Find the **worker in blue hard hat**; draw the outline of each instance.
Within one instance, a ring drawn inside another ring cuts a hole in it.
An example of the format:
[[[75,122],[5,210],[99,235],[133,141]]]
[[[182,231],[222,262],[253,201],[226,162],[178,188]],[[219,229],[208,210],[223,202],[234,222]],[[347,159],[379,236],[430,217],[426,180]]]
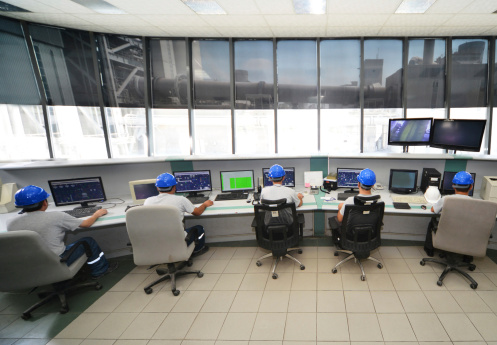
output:
[[[175,195],[177,182],[175,177],[169,173],[163,173],[157,177],[155,185],[159,191],[159,195],[147,198],[144,203],[144,205],[171,205],[176,207],[181,211],[180,213],[181,221],[184,222],[184,211],[198,217],[204,212],[206,208],[213,205],[213,200],[207,200],[200,205],[196,207],[185,196]],[[205,231],[202,225],[197,225],[185,229],[185,236],[192,232],[192,234],[187,242],[188,245],[194,242],[196,243],[193,254],[195,256],[200,255],[208,251],[208,247],[205,243]]]
[[[298,207],[302,206],[304,196],[300,193],[297,193],[294,189],[284,186],[283,183],[286,173],[284,169],[281,165],[275,164],[269,170],[268,175],[269,179],[273,184],[272,186],[268,186],[263,188],[261,192],[261,199],[268,200],[275,200],[286,199],[288,203],[295,203],[295,206]]]
[[[15,195],[15,204],[17,208],[21,208],[20,216],[13,218],[7,225],[7,231],[26,230],[31,230],[37,232],[42,238],[50,249],[56,254],[62,257],[73,247],[79,242],[86,242],[89,246],[91,250],[91,255],[88,259],[87,263],[90,269],[93,278],[97,278],[118,268],[118,262],[109,263],[106,259],[101,249],[94,239],[90,237],[84,237],[66,246],[63,240],[67,231],[73,231],[79,228],[88,228],[100,217],[108,213],[106,209],[99,209],[91,216],[82,220],[63,212],[45,212],[49,205],[47,200],[50,195],[42,188],[34,185],[30,185],[17,191]],[[79,244],[74,251],[70,254],[66,263],[70,265],[85,253],[85,247]]]
[[[334,244],[338,247],[340,242],[339,233],[339,229],[344,216],[345,209],[344,205],[354,205],[354,196],[351,196],[342,203],[338,204],[338,211],[337,216],[329,218],[329,222],[332,233],[332,239]],[[364,198],[373,197],[372,193],[372,189],[376,181],[376,176],[374,172],[370,169],[363,169],[359,174],[357,178],[358,182],[359,195],[363,196]]]
[[[468,172],[464,171],[460,171],[455,174],[452,180],[452,186],[454,190],[454,194],[453,196],[457,197],[470,198],[469,193],[473,188],[474,181],[472,175]],[[432,241],[432,233],[436,228],[438,221],[436,217],[433,217],[428,226],[427,233],[425,241],[424,249],[428,256],[434,256],[434,249]],[[445,199],[445,196],[441,198],[432,206],[431,211],[434,213],[438,214],[442,211]]]

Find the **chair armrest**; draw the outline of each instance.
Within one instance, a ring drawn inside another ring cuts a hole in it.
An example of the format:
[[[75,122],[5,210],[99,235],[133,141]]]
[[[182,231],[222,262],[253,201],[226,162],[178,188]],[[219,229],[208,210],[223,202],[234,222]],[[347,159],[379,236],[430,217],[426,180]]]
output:
[[[76,249],[82,245],[84,247],[86,256],[89,257],[92,255],[91,249],[88,243],[84,241],[81,241],[76,243],[63,255],[65,256],[61,257],[60,262],[66,262],[68,259]]]
[[[198,229],[196,228],[194,228],[190,230],[185,238],[185,242],[187,243],[193,239],[194,242],[197,246],[198,242],[198,236],[199,238]]]

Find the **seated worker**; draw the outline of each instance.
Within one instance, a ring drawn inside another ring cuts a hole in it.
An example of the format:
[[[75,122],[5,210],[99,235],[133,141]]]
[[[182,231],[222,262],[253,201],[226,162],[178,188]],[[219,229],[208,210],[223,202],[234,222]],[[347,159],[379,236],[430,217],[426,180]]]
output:
[[[332,240],[335,246],[338,247],[340,246],[339,229],[344,216],[345,209],[344,205],[354,205],[354,196],[352,196],[347,198],[344,202],[338,205],[338,211],[337,216],[329,218],[329,221],[332,232]],[[370,169],[364,169],[359,173],[358,178],[359,195],[360,195],[366,198],[373,196],[371,190],[376,182],[376,177],[374,172]]]
[[[198,207],[194,207],[190,200],[183,196],[175,195],[177,182],[174,176],[168,173],[163,173],[157,177],[155,184],[159,192],[159,195],[147,198],[144,203],[144,205],[171,205],[177,207],[181,213],[181,221],[185,222],[183,212],[189,213],[195,216],[199,216],[204,212],[206,208],[213,205],[213,200],[207,200]],[[203,254],[208,251],[209,247],[205,245],[205,232],[203,226],[197,224],[196,226],[185,229],[185,237],[190,232],[194,230],[197,231],[197,243],[195,246],[193,254],[195,256]],[[190,245],[194,241],[193,237],[191,240],[187,241],[187,245]]]
[[[464,171],[460,171],[454,175],[452,182],[454,190],[454,196],[459,197],[470,198],[469,193],[472,190],[474,181],[470,173]],[[436,225],[438,222],[437,217],[433,217],[428,225],[426,237],[424,247],[426,254],[431,257],[434,255],[434,249],[432,239],[432,232],[436,231]],[[431,211],[434,213],[439,214],[442,210],[445,198],[443,197],[431,207]]]
[[[99,209],[90,217],[84,220],[79,219],[63,212],[45,212],[48,207],[48,201],[47,199],[50,195],[42,188],[34,185],[30,185],[17,191],[15,195],[15,204],[17,208],[22,208],[21,215],[11,220],[7,225],[7,231],[24,230],[31,230],[38,233],[54,253],[62,257],[74,245],[79,242],[86,242],[90,247],[92,255],[88,258],[87,263],[91,271],[91,276],[95,279],[100,277],[115,270],[118,266],[118,262],[113,262],[109,264],[98,244],[92,237],[85,237],[80,239],[75,242],[65,246],[63,241],[66,231],[73,231],[78,228],[88,228],[100,217],[108,213],[106,209]],[[68,266],[85,253],[84,246],[81,245],[71,254],[66,262]]]

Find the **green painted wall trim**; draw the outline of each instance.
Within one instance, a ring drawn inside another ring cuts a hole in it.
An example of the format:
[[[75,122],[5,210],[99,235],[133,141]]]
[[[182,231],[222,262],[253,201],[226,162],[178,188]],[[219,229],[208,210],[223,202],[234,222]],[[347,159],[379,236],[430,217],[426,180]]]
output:
[[[193,169],[193,162],[191,161],[178,160],[176,161],[171,161],[170,163],[172,172],[175,171],[192,171]]]
[[[325,232],[325,212],[323,211],[315,211],[314,214],[314,236],[324,236]]]
[[[323,173],[323,177],[326,177],[328,174],[328,157],[311,157],[310,160],[310,170],[313,171],[322,171]]]
[[[463,159],[456,159],[452,160],[446,160],[445,163],[445,171],[455,172],[464,171],[466,170],[467,162],[467,160]]]

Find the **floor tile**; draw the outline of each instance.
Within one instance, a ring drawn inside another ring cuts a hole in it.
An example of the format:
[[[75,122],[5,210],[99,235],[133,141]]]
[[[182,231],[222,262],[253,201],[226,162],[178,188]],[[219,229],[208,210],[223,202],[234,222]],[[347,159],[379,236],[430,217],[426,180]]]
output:
[[[138,313],[112,313],[101,323],[100,323],[94,331],[88,335],[88,338],[93,339],[118,339],[133,321],[138,315]]]
[[[170,313],[159,327],[151,339],[170,339],[183,340],[191,326],[197,316],[197,313]]]
[[[441,313],[437,315],[445,330],[453,342],[466,341],[471,342],[484,340],[481,336],[468,317],[464,314]]]
[[[316,291],[291,291],[290,294],[288,309],[288,312],[306,312],[315,313],[316,311],[317,300]]]
[[[156,297],[152,294],[147,294],[143,291],[133,291],[127,296],[125,300],[118,305],[114,310],[114,312],[140,312]],[[91,309],[87,309],[88,312]]]
[[[264,290],[266,286],[268,275],[267,273],[246,273],[239,288],[241,290]]]
[[[277,279],[273,279],[271,275],[266,276],[266,282],[265,289],[275,291],[275,290],[279,291],[284,290],[291,290],[291,288],[293,280],[293,272],[284,272],[282,273],[278,273],[278,277]]]
[[[369,291],[344,291],[345,303],[347,313],[374,313],[375,311],[371,295]]]
[[[282,312],[286,313],[288,310],[290,295],[290,291],[264,291],[262,299],[259,308],[259,312],[272,312],[270,313],[278,312]]]
[[[317,276],[316,272],[312,273],[294,272],[293,277],[291,288],[291,290],[314,290],[314,292],[317,288]]]
[[[216,247],[214,252],[210,258],[210,260],[227,260],[231,259],[237,250],[237,248],[235,247]]]
[[[479,291],[477,290],[476,292],[491,309],[494,313],[497,312],[497,291]]]
[[[168,315],[167,313],[140,313],[132,322],[126,330],[121,334],[120,339],[151,339],[159,327]]]
[[[474,290],[470,291],[450,291],[451,294],[462,309],[466,313],[471,313],[491,312],[491,309],[489,307]]]
[[[160,278],[154,271],[150,274],[128,274],[108,291],[133,291],[139,287],[141,283],[143,283],[147,278],[151,277]]]
[[[317,312],[320,313],[336,313],[334,312],[343,313],[346,311],[345,305],[345,301],[343,291],[317,291]]]
[[[361,341],[370,343],[376,341],[383,341],[383,339],[378,321],[377,315],[373,313],[347,313],[350,336],[350,341]]]
[[[225,269],[223,273],[224,273],[245,274],[247,271],[250,264],[252,260],[249,258],[245,258],[247,259],[234,259],[230,260]]]
[[[383,260],[384,259],[390,259],[392,258],[397,259],[402,258],[402,255],[398,248],[394,246],[382,246],[378,248],[380,254]]]
[[[298,260],[303,261],[299,259],[317,259],[318,257],[318,247],[312,247],[304,246],[306,247],[301,247],[302,250],[302,254],[296,254],[296,252],[293,252],[293,256],[295,256]]]
[[[210,293],[209,291],[183,291],[178,297],[180,298],[171,311],[172,313],[179,312],[199,312],[206,300]]]
[[[412,328],[413,329],[417,339],[419,342],[423,341],[427,342],[429,341],[433,342],[438,341],[450,341],[450,339],[439,320],[436,314],[432,313],[408,313],[407,315]]]
[[[493,341],[497,343],[497,315],[490,313],[469,313],[466,314],[485,341],[489,342]]]
[[[307,341],[316,341],[316,313],[288,313],[287,315],[285,331],[284,336],[284,340]]]
[[[409,321],[405,313],[379,314],[377,315],[383,337],[385,342],[398,341],[416,341],[416,337],[412,329]]]
[[[104,312],[109,313],[113,311],[132,293],[128,291],[124,292],[112,291],[108,291],[87,309],[86,312]]]
[[[347,317],[347,313],[317,313],[317,338],[318,344],[325,345],[319,342],[333,342],[333,344],[338,341],[349,341],[349,330]]]
[[[382,258],[382,262],[389,274],[402,273],[411,273],[411,271],[405,260],[402,258]]]
[[[251,336],[251,340],[267,341],[278,340],[282,341],[283,339],[285,328],[287,313],[258,313]]]
[[[420,250],[422,250],[421,247],[411,246],[403,246],[401,247],[397,247],[397,248],[401,255],[404,259],[414,259],[418,260],[418,265],[420,260],[420,259],[424,257]]]
[[[419,291],[397,291],[400,300],[406,313],[433,313],[433,309],[431,305],[423,292]]]
[[[404,313],[404,309],[396,291],[371,291],[371,295],[374,305],[376,313]]]
[[[436,285],[440,275],[434,272],[429,272],[427,273],[414,273],[413,275],[421,289],[424,290],[435,290],[433,291],[447,290],[445,284],[441,286]]]
[[[413,273],[429,273],[434,272],[434,271],[431,265],[423,265],[425,266],[420,265],[421,257],[419,258],[406,258],[404,259],[412,274]]]
[[[188,287],[188,290],[193,291],[191,290],[204,291],[208,291],[212,290],[217,283],[221,276],[221,274],[219,273],[204,273],[203,277],[199,278],[200,277],[195,277],[195,278]]]
[[[240,247],[236,248],[235,252],[232,257],[232,262],[233,260],[244,259],[252,259],[257,249],[256,247]]]
[[[56,336],[56,338],[69,339],[75,338],[78,339],[84,339],[88,337],[109,315],[108,313],[83,313]]]
[[[305,270],[301,270],[297,263],[295,263],[294,272],[310,273],[314,273],[318,272],[318,259],[316,258],[305,258],[301,260],[297,257],[298,260],[305,266]]]
[[[390,277],[388,274],[372,274],[368,273],[366,277],[366,280],[368,284],[370,291],[380,291],[395,290],[394,286]]]
[[[317,290],[343,290],[342,274],[321,273],[318,273],[317,276]]]
[[[204,266],[202,269],[203,274],[208,273],[223,273],[227,266],[229,261],[228,259],[218,260],[211,258]]]
[[[201,312],[228,312],[230,309],[237,292],[235,291],[212,291],[205,302],[202,307]]]
[[[174,296],[172,292],[168,290],[160,290],[162,291],[154,292],[148,296],[152,296],[151,301],[144,307],[143,312],[170,312],[175,305],[181,298],[180,296]]]
[[[361,278],[360,272],[359,270],[357,274],[349,274],[347,273],[341,274],[342,278],[343,290],[347,290],[349,291],[353,290],[364,291],[369,291],[369,287],[368,282],[366,277],[366,281],[362,281]]]
[[[454,313],[463,312],[461,308],[449,291],[424,291],[424,293],[431,305],[435,313]]]
[[[229,313],[226,318],[223,325],[217,340],[229,340],[233,341],[242,340],[249,340],[252,333],[253,327],[256,319],[257,313]]]
[[[227,313],[199,313],[196,318],[187,334],[186,333],[185,339],[194,340],[216,340],[226,317]]]
[[[421,288],[412,274],[390,274],[390,277],[394,286],[397,291],[407,291],[420,290]]]
[[[230,312],[257,312],[263,295],[263,291],[238,291],[230,309]]]
[[[213,289],[214,290],[238,290],[240,286],[245,275],[243,274],[226,274],[226,273],[221,275]]]

